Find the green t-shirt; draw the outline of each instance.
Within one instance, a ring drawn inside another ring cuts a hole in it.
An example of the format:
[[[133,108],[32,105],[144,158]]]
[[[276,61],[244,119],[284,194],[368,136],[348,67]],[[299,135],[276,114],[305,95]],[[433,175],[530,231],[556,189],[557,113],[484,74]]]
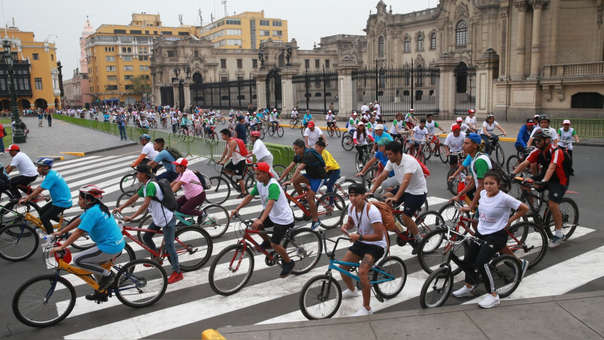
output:
[[[270,183],[268,187],[268,200],[272,200],[277,201],[279,198],[280,194],[280,190],[279,186],[275,183]],[[257,188],[257,185],[254,185],[254,187],[250,193],[250,195],[254,196],[258,196],[259,192]]]
[[[484,178],[486,173],[489,171],[489,167],[487,163],[484,159],[478,159],[475,161],[474,166],[474,170],[476,174],[477,179],[482,179]]]

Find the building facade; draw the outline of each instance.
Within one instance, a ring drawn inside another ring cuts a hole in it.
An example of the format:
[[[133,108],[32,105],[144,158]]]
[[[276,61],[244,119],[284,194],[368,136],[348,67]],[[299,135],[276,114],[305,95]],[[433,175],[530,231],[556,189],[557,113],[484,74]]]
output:
[[[20,110],[31,108],[53,109],[61,107],[60,71],[56,51],[55,45],[46,41],[36,41],[33,32],[22,31],[15,27],[11,27],[0,31],[0,39],[7,39],[11,41],[11,50],[13,55],[15,74],[15,86],[17,94],[17,103]],[[7,65],[0,64],[0,111],[8,111],[10,103],[8,84]]]
[[[87,18],[84,25],[82,33],[80,37],[80,49],[79,68],[76,68],[73,72],[73,76],[71,79],[64,81],[64,94],[63,101],[65,106],[76,107],[83,107],[90,104],[93,100],[93,98],[90,93],[90,86],[88,78],[88,64],[86,56],[86,40],[94,31],[94,30],[88,18]]]

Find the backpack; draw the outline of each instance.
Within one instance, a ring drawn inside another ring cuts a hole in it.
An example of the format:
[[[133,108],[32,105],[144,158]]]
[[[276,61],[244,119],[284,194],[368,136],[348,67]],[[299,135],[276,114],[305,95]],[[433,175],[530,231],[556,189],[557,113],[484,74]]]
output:
[[[197,170],[193,170],[194,174],[196,175],[204,189],[205,190],[207,190],[211,188],[211,186],[206,179],[205,176],[198,171]]]
[[[174,160],[180,159],[178,158],[183,158],[182,154],[179,151],[172,147],[169,146],[164,149],[174,158]]]
[[[427,166],[422,162],[418,160],[415,156],[412,156],[419,164],[425,177],[429,177],[431,173]]]
[[[233,138],[237,143],[239,151],[239,153],[242,155],[240,156],[246,157],[249,153],[249,152],[245,144],[242,139],[234,137]]]
[[[178,204],[174,193],[167,179],[161,178],[163,179],[155,180],[153,181],[159,185],[159,186],[163,196],[163,200],[159,201],[156,197],[153,197],[154,200],[159,202],[166,208],[171,211],[175,211],[178,207]]]
[[[510,191],[511,187],[511,182],[508,174],[507,173],[501,166],[498,162],[486,154],[482,153],[479,153],[474,157],[478,157],[480,155],[484,155],[488,157],[490,161],[491,165],[490,171],[492,171],[498,174],[498,175],[501,179],[500,188],[502,191],[506,193]]]
[[[567,179],[572,171],[572,163],[570,155],[565,149],[558,146],[557,148],[553,150],[553,152],[557,151],[559,149],[562,151],[564,158],[562,165],[562,167],[565,173],[565,177],[566,175]],[[548,165],[551,161],[551,155],[552,154],[548,153],[545,161]],[[548,169],[545,165],[543,169],[541,175],[540,173],[541,178],[542,178],[547,170]]]
[[[397,225],[393,214],[392,209],[387,203],[379,201],[374,201],[370,202],[367,202],[367,215],[371,205],[375,206],[379,210],[382,217],[382,222],[386,229],[386,230],[394,232],[402,232]]]
[[[313,172],[317,172],[316,173],[318,177],[316,178],[325,178],[326,175],[325,164],[323,157],[314,149],[312,148],[308,148],[308,149],[318,162],[317,166],[312,166],[312,168],[314,168]],[[306,169],[308,175],[310,169]]]

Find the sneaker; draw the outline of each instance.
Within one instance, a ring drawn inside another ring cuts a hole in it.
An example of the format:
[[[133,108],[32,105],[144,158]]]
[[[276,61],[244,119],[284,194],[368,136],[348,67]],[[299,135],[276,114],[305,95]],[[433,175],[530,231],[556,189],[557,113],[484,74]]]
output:
[[[411,254],[414,255],[416,255],[419,249],[419,246],[421,242],[421,239],[411,239],[409,242],[413,249]]]
[[[521,261],[521,272],[522,272],[521,276],[521,280],[523,279],[528,268],[529,262],[528,260],[524,259],[522,260]]]
[[[293,260],[290,260],[290,262],[284,262],[282,265],[282,270],[280,276],[282,278],[284,278],[288,276],[294,268],[295,264]]]
[[[373,312],[372,310],[368,310],[363,306],[362,305],[360,309],[355,312],[352,316],[367,316],[373,314]]]
[[[488,309],[496,306],[500,304],[500,300],[498,295],[494,296],[490,294],[486,294],[484,298],[479,302],[479,306],[482,308]]]
[[[355,290],[353,291],[349,289],[347,289],[342,292],[342,298],[344,299],[348,299],[352,298],[357,297],[360,295],[359,290]]]
[[[103,291],[107,289],[113,283],[115,276],[115,275],[112,271],[109,276],[103,276],[99,282],[99,286],[98,291]]]
[[[183,272],[173,272],[168,279],[168,284],[172,284],[176,282],[181,281],[184,277],[182,273]]]
[[[463,285],[462,287],[456,290],[452,293],[452,295],[459,298],[464,297],[474,297],[473,291],[474,287],[470,287],[469,289],[466,285]]]
[[[320,222],[318,221],[313,221],[311,225],[311,230],[315,230],[316,228],[320,227]]]
[[[550,248],[554,248],[559,246],[562,242],[564,240],[564,236],[561,237],[555,236],[554,235],[550,242]]]
[[[97,291],[95,291],[91,294],[88,294],[84,297],[88,300],[91,301],[104,302],[108,301],[108,297],[106,293],[101,292]]]

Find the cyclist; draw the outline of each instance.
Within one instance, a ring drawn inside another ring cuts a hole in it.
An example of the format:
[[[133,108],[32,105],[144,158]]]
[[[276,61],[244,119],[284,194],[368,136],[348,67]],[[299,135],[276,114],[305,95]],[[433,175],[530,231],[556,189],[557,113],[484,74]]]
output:
[[[388,142],[394,141],[392,137],[389,133],[384,131],[384,125],[382,124],[376,124],[372,136],[376,143],[383,139],[384,139]]]
[[[395,118],[390,129],[390,134],[393,138],[394,139],[399,139],[403,136],[402,135],[406,133],[406,127],[404,122],[402,113],[398,112],[400,113],[396,113]]]
[[[492,169],[492,164],[489,157],[485,154],[479,152],[480,150],[482,139],[477,133],[469,133],[464,140],[463,146],[463,150],[467,156],[462,166],[469,168],[470,173],[473,180],[467,183],[462,191],[452,198],[452,200],[460,200],[462,196],[467,195],[472,201],[471,206],[476,206],[479,196],[474,194],[481,192],[484,188],[484,177],[487,172]]]
[[[294,107],[294,109],[293,107],[290,115],[291,119],[297,120],[298,118],[299,113],[298,112],[296,107]]]
[[[336,123],[336,119],[335,116],[331,110],[329,110],[325,118],[327,125],[328,128],[331,127],[335,128]]]
[[[196,208],[202,205],[205,200],[206,195],[203,186],[195,173],[191,170],[187,168],[189,162],[184,158],[178,158],[176,161],[172,162],[178,175],[178,177],[171,183],[172,191],[176,193],[182,186],[184,195],[177,199],[178,207],[178,211],[184,214],[192,216],[202,216],[203,213]]]
[[[426,119],[426,123],[425,125],[428,130],[428,136],[433,138],[437,138],[434,133],[436,128],[438,128],[442,133],[446,132],[439,126],[438,122],[434,121],[433,118],[433,114],[427,114]]]
[[[163,234],[165,242],[165,249],[168,255],[173,271],[168,280],[169,285],[183,279],[183,275],[180,269],[179,263],[174,244],[175,234],[175,219],[172,211],[166,208],[162,203],[164,196],[158,183],[152,178],[154,177],[151,168],[147,165],[137,165],[137,180],[143,185],[139,188],[138,192],[122,205],[116,208],[113,212],[121,212],[125,207],[130,206],[137,201],[139,197],[143,197],[145,202],[130,216],[125,216],[123,221],[131,221],[146,210],[147,208],[152,217],[152,222],[146,229],[158,231],[163,228]],[[157,248],[153,240],[154,232],[146,232],[143,236],[143,242],[155,252]]]
[[[515,148],[520,154],[524,154],[527,148],[527,143],[529,140],[530,136],[535,124],[533,119],[529,118],[524,125],[520,127],[515,143]]]
[[[411,136],[412,140],[410,143],[410,149],[409,154],[413,155],[417,154],[418,155],[422,152],[425,145],[427,141],[429,131],[426,127],[426,119],[422,118],[418,126],[416,126],[411,130],[412,132]]]
[[[10,178],[8,187],[14,198],[20,198],[21,195],[16,187],[20,185],[26,186],[35,181],[38,175],[37,169],[29,157],[24,153],[20,151],[20,147],[15,144],[11,144],[7,150],[12,158],[9,166],[6,167],[6,175],[10,174],[14,169],[18,169],[19,175]]]
[[[40,218],[46,230],[47,234],[53,234],[53,227],[51,223],[51,219],[56,220],[62,212],[72,206],[71,192],[64,178],[55,170],[51,170],[53,163],[53,159],[42,157],[36,162],[37,170],[40,175],[45,177],[42,183],[28,195],[18,200],[21,204],[29,201],[38,196],[44,190],[49,190],[51,201],[39,209]]]
[[[405,123],[408,129],[413,129],[414,127],[417,123],[417,121],[414,115],[415,110],[412,108],[411,108],[404,118]]]
[[[164,148],[165,142],[163,138],[156,138],[153,143],[154,147],[154,150],[158,152],[154,159],[147,164],[152,168],[157,168],[162,164],[166,171],[163,173],[157,176],[157,180],[164,178],[171,182],[178,177],[173,164],[172,164],[175,160],[174,156],[170,152]]]
[[[315,143],[320,139],[323,138],[323,134],[320,128],[315,127],[315,122],[311,120],[312,121],[308,121],[307,126],[304,131],[304,138],[306,145],[307,149],[308,148],[314,147]]]
[[[353,245],[349,247],[346,253],[342,259],[342,262],[355,263],[361,262],[358,271],[358,275],[360,282],[363,300],[363,306],[352,316],[360,316],[374,314],[370,307],[371,289],[368,274],[374,263],[382,257],[387,246],[387,233],[382,222],[382,217],[380,211],[376,207],[365,201],[364,197],[366,192],[365,186],[359,184],[353,184],[349,186],[348,191],[351,203],[348,208],[348,217],[347,221],[341,228],[342,232],[348,234]],[[346,285],[347,289],[342,292],[342,298],[346,299],[355,297],[359,295],[356,289],[352,278],[345,274],[341,274],[342,279]],[[357,232],[349,234],[348,230],[355,228]],[[342,269],[349,269],[347,266],[341,265]]]
[[[87,300],[100,301],[107,301],[107,294],[106,290],[111,284],[115,276],[110,270],[105,269],[101,265],[111,260],[119,255],[125,246],[125,241],[122,235],[121,230],[107,207],[101,201],[104,191],[94,185],[84,185],[79,190],[78,206],[85,212],[66,226],[52,235],[56,238],[75,228],[77,228],[62,245],[51,249],[51,254],[65,249],[86,232],[95,243],[93,247],[74,254],[72,259],[75,266],[93,272],[100,287],[92,294],[85,295]]]
[[[154,145],[151,141],[151,137],[147,134],[142,134],[139,139],[140,143],[143,147],[141,153],[138,157],[130,166],[134,168],[135,167],[140,164],[146,164],[151,161],[154,160],[158,153],[155,149]]]
[[[450,168],[454,168],[460,160],[461,155],[463,151],[463,146],[465,137],[465,133],[461,132],[459,125],[454,125],[451,129],[452,131],[447,136],[443,144],[446,146],[447,153],[446,155],[449,159]]]
[[[469,109],[468,112],[468,116],[466,116],[463,122],[467,125],[470,131],[468,132],[476,132],[478,131],[477,126],[477,120],[475,116],[475,110],[473,109]]]
[[[296,168],[292,180],[284,183],[284,185],[293,183],[298,194],[302,194],[302,190],[301,183],[307,185],[306,197],[311,213],[311,228],[314,229],[319,226],[317,210],[315,199],[315,194],[321,186],[326,175],[325,170],[325,162],[320,154],[316,150],[305,147],[305,141],[298,139],[293,142],[293,149],[295,154],[292,162],[283,172],[279,180],[282,181],[295,166]],[[302,169],[307,172],[303,175],[301,173]]]
[[[247,143],[247,125],[245,121],[245,117],[241,115],[238,118],[238,122],[235,127],[235,131],[237,138],[241,139],[244,143]]]
[[[491,151],[491,146],[497,144],[500,138],[494,133],[495,128],[499,129],[505,137],[506,133],[505,131],[495,120],[495,116],[492,114],[488,114],[486,119],[483,123],[481,132],[481,136],[485,143],[485,152],[490,155]]]
[[[457,117],[456,120],[457,121],[450,126],[458,125],[460,127],[461,131],[467,134],[471,132],[470,130],[469,132],[469,126],[465,124],[463,119],[461,117]]]
[[[387,203],[397,206],[404,202],[404,210],[401,216],[404,224],[414,237],[414,241],[409,243],[414,247],[413,254],[416,252],[416,246],[421,239],[418,228],[412,218],[416,212],[420,209],[426,200],[427,188],[425,177],[422,168],[417,160],[413,157],[402,152],[402,145],[397,142],[391,142],[386,145],[386,153],[388,160],[383,172],[376,178],[369,192],[373,194],[382,183],[388,177],[390,172],[394,171],[397,186],[385,194]]]
[[[570,175],[573,176],[574,174],[574,169],[572,169],[573,145],[573,141],[579,144],[579,137],[576,133],[576,131],[571,127],[571,123],[568,119],[563,121],[563,126],[558,131],[560,138],[558,145],[564,149],[569,154],[570,158],[570,162],[571,170]]]
[[[242,198],[246,196],[246,191],[244,182],[244,178],[246,162],[246,158],[241,155],[241,151],[239,148],[239,143],[231,135],[230,129],[223,129],[220,131],[222,139],[226,142],[225,149],[219,162],[218,163],[222,165],[226,165],[224,168],[225,173],[230,176],[235,175],[241,177],[238,181],[241,193],[238,198]]]
[[[359,172],[354,176],[360,177],[364,176],[367,171],[372,168],[373,164],[378,163],[378,175],[382,172],[388,161],[388,159],[385,153],[385,147],[390,141],[382,139],[377,142],[377,152],[375,152],[374,157],[368,161],[360,172]],[[394,172],[390,170],[389,178],[382,183],[382,188],[390,188],[399,185],[395,182],[390,184],[390,179],[394,177]]]
[[[181,130],[183,131],[183,134],[189,135],[189,129],[190,121],[188,118],[188,114],[184,113],[181,118],[180,123]]]
[[[314,147],[317,152],[321,155],[325,163],[326,178],[326,182],[327,192],[332,192],[336,181],[340,178],[341,171],[339,163],[337,162],[328,150],[326,150],[326,145],[325,140],[321,138],[315,143]]]
[[[496,253],[506,246],[508,235],[505,228],[513,222],[526,214],[529,207],[515,198],[499,190],[501,179],[497,173],[489,171],[484,175],[484,190],[480,191],[480,210],[476,236],[483,241],[480,245],[474,242],[470,243],[468,252],[464,258],[461,267],[465,273],[465,285],[452,293],[457,297],[473,297],[472,291],[478,283],[477,270],[481,274],[483,282],[488,293],[479,303],[480,308],[492,308],[499,304],[500,300],[489,269],[489,263]],[[475,207],[466,205],[460,210],[469,212]],[[515,210],[514,214],[510,216],[510,210]]]
[[[353,132],[353,142],[358,153],[360,159],[364,159],[364,153],[370,152],[369,147],[368,149],[369,144],[374,142],[374,138],[368,134],[366,130],[365,123],[362,122],[357,125],[357,129]]]
[[[531,152],[527,158],[513,171],[514,175],[518,173],[531,164],[537,164],[541,167],[540,172],[535,178],[540,182],[535,183],[548,190],[548,206],[552,213],[555,225],[555,233],[551,243],[550,247],[556,247],[562,243],[565,239],[562,229],[562,216],[560,210],[559,205],[569,185],[569,174],[567,170],[570,167],[565,165],[565,154],[561,148],[554,145],[552,141],[554,137],[547,128],[536,133],[533,137],[537,148]]]
[[[308,109],[303,117],[302,123],[305,128],[306,128],[309,122],[312,121],[312,116],[309,110]]]
[[[277,174],[273,168],[273,160],[274,160],[273,156],[264,143],[260,137],[262,132],[258,131],[253,131],[249,134],[251,135],[251,139],[253,143],[253,148],[252,153],[247,156],[251,160],[252,156],[256,156],[257,163],[262,162],[269,164],[271,171],[271,173],[273,176]]]
[[[277,110],[276,109],[272,111],[269,116],[270,124],[275,130],[278,129],[279,125],[279,114]]]
[[[550,133],[552,137],[552,142],[555,147],[559,141],[559,137],[555,129],[550,127],[550,121],[548,116],[544,115],[540,115],[539,118],[539,126],[533,129],[533,130],[530,137],[528,142],[527,143],[527,147],[529,147],[533,145],[533,140],[536,133],[543,130],[547,130],[551,132]]]

